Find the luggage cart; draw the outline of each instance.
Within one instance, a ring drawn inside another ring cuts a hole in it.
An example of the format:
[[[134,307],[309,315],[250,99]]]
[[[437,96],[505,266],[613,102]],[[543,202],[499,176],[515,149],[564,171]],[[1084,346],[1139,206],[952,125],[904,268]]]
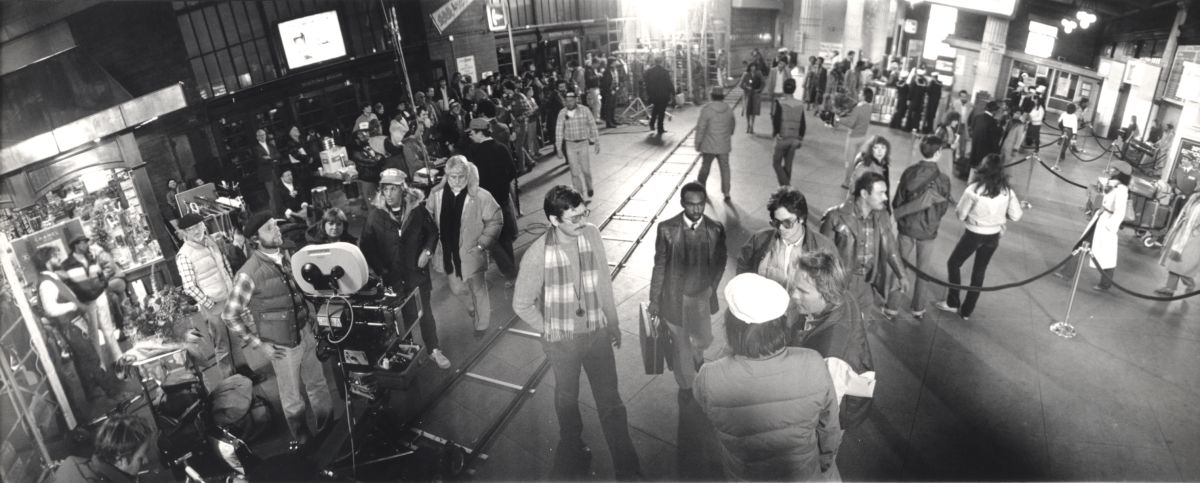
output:
[[[1176,197],[1171,189],[1162,189],[1155,181],[1143,178],[1134,177],[1129,187],[1129,196],[1125,219],[1122,223],[1122,227],[1133,228],[1135,237],[1147,248],[1155,248],[1161,245],[1161,239],[1169,228]],[[1102,189],[1106,178],[1102,177],[1096,183],[1088,187],[1088,200],[1085,209],[1086,218],[1090,219],[1101,202],[1104,193]]]

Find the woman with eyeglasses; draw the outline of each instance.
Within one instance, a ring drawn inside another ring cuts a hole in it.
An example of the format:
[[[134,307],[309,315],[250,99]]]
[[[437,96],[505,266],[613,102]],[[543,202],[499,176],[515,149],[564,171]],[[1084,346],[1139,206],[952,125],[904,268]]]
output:
[[[767,207],[771,226],[752,235],[742,248],[738,257],[737,274],[754,272],[787,287],[791,268],[802,254],[820,250],[837,253],[832,240],[807,226],[808,208],[806,199],[801,192],[792,187],[782,186],[770,196]]]

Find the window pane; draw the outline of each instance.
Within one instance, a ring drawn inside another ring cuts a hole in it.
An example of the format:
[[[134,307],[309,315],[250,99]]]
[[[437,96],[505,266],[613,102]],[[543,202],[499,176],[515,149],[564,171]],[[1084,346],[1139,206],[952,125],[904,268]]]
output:
[[[260,15],[259,4],[251,2],[243,3],[246,13],[247,24],[250,26],[252,32],[251,37],[256,39],[265,35],[263,21]]]
[[[202,10],[196,10],[189,14],[194,28],[197,40],[198,53],[206,53],[212,51],[212,46],[211,39],[206,26]]]
[[[223,26],[226,38],[230,45],[234,45],[241,42],[237,33],[236,23],[230,4],[226,3],[218,4],[221,22]]]
[[[267,39],[261,39],[255,42],[262,62],[264,78],[267,80],[275,79],[276,75],[275,65],[273,59],[270,54],[270,48]]]
[[[219,50],[224,49],[227,45],[221,26],[218,14],[215,7],[209,7],[202,10],[212,39],[212,46],[213,50]]]
[[[249,71],[242,46],[238,45],[231,48],[230,53],[233,62],[234,72],[237,77],[238,85],[242,88],[248,87],[252,84],[249,75]]]
[[[241,2],[235,2],[229,5],[232,10],[238,33],[240,41],[247,41],[253,39],[253,34],[250,25],[246,10],[255,8],[254,6]]]
[[[223,81],[221,78],[215,54],[208,54],[204,56],[204,63],[212,90],[214,97],[224,95],[227,91]]]
[[[236,76],[236,72],[229,54],[229,50],[219,50],[217,54],[218,63],[220,67],[222,79],[223,79],[227,89],[231,91],[237,89],[238,84]]]
[[[251,76],[252,83],[258,83],[263,81],[261,60],[257,51],[256,44],[253,42],[248,42],[243,45],[248,71]]]
[[[194,57],[200,54],[197,48],[195,37],[188,15],[180,15],[177,19],[183,39],[185,43],[185,47],[189,57]]]
[[[203,62],[200,58],[195,58],[191,60],[191,64],[195,79],[196,87],[202,98],[207,98],[211,96],[210,89],[210,85]]]

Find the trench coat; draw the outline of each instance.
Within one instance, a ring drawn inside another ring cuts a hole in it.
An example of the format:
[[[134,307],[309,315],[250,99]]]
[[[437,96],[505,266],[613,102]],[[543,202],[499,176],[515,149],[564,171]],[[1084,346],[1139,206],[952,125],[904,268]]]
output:
[[[1092,230],[1092,253],[1101,269],[1111,269],[1116,268],[1117,264],[1119,239],[1118,234],[1126,214],[1128,199],[1128,187],[1120,184],[1104,195],[1101,204],[1101,208],[1096,211],[1084,232],[1085,235]]]

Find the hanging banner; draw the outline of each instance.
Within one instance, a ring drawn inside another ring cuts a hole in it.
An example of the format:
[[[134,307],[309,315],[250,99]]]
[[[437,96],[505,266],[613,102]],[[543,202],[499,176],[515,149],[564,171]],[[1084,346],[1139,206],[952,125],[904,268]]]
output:
[[[433,23],[439,34],[443,34],[445,30],[472,2],[472,0],[450,0],[445,4],[434,11],[430,16]]]

